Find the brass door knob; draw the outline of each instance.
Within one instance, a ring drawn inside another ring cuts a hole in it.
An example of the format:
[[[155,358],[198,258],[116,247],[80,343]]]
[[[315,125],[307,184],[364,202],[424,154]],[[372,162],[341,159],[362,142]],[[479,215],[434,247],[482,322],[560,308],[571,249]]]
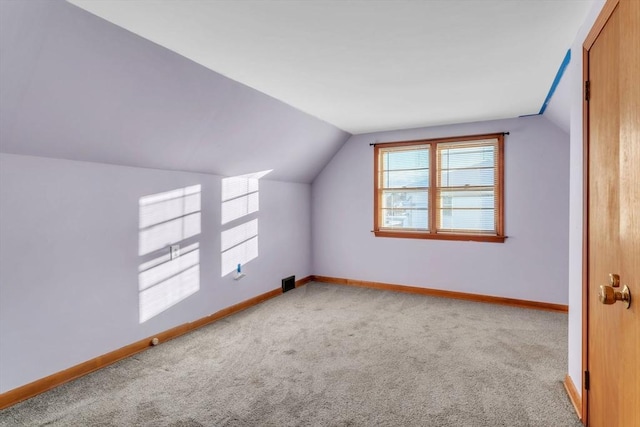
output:
[[[609,276],[609,283],[612,287],[616,288],[620,286],[620,277],[618,274],[610,273]]]
[[[602,304],[609,305],[613,304],[617,301],[622,301],[626,306],[626,308],[629,308],[631,303],[631,295],[629,289],[626,285],[623,287],[622,291],[617,291],[611,286],[605,285],[601,285],[599,291],[599,299]]]

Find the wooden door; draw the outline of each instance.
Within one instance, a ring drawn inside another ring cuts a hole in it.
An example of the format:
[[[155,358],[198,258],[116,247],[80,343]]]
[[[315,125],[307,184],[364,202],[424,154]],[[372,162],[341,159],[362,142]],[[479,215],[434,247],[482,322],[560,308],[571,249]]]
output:
[[[603,11],[608,17],[590,45],[585,44],[589,86],[588,115],[588,148],[587,259],[587,369],[589,373],[589,390],[582,390],[587,404],[586,422],[593,427],[640,427],[640,1],[635,0],[608,1]],[[621,292],[626,284],[630,290],[632,303],[628,309],[623,300],[609,305],[600,301],[601,285],[610,285],[610,274],[617,274],[620,278],[619,286],[608,291]]]

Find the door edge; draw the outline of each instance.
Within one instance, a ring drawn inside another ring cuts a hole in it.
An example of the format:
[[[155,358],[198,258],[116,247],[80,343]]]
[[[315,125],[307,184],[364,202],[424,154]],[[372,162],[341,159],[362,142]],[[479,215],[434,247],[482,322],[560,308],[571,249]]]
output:
[[[607,0],[591,28],[583,43],[582,86],[582,107],[583,165],[583,193],[582,268],[582,381],[582,393],[581,400],[582,408],[581,421],[585,426],[589,426],[589,395],[583,374],[589,370],[588,347],[589,336],[588,323],[589,305],[588,301],[589,269],[589,150],[589,102],[587,96],[587,83],[589,79],[589,52],[597,38],[618,5],[620,0]]]

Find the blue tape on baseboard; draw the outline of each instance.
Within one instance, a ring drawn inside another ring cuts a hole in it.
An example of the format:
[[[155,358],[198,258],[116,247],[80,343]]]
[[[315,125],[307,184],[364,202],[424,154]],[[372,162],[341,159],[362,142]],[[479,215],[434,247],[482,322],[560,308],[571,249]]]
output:
[[[571,57],[571,50],[569,49],[566,54],[555,77],[550,89],[544,102],[540,110],[539,114],[543,114],[549,103],[562,77],[564,72],[570,61]]]

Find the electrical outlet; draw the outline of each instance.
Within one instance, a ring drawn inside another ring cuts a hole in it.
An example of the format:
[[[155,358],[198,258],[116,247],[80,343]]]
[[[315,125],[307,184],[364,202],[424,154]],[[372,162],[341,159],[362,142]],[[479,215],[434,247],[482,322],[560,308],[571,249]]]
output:
[[[178,258],[180,255],[180,245],[171,245],[170,248],[170,256],[172,260]]]

